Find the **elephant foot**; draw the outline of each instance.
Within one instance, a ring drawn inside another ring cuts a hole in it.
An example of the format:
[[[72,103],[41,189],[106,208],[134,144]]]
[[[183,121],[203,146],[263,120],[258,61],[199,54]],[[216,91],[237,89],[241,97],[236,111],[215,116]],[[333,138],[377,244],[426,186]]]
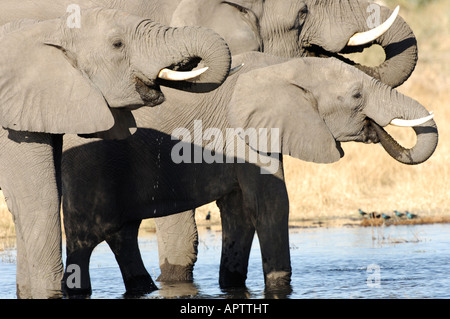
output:
[[[59,289],[32,289],[31,291],[28,289],[22,289],[17,286],[17,298],[20,299],[61,299],[63,298],[63,294],[61,290]]]
[[[142,296],[150,293],[158,289],[158,288],[153,281],[150,275],[140,275],[125,279],[126,292],[124,296],[130,298]]]
[[[73,266],[77,266],[73,268],[68,267],[64,273],[63,277],[61,281],[61,289],[64,297],[71,299],[86,299],[91,297],[92,291],[92,287],[90,281],[90,277],[88,268],[88,264],[84,263],[79,263],[83,265],[81,267],[77,265],[79,264],[71,262],[71,257],[70,253],[67,259],[68,265]]]
[[[63,294],[65,298],[72,299],[89,299],[92,293],[92,291],[91,287],[85,288],[69,288],[63,281],[62,286]]]
[[[169,264],[166,259],[166,262],[160,266],[161,273],[157,280],[157,281],[162,282],[193,282],[193,266],[188,265],[186,266]]]
[[[293,290],[291,284],[290,285],[291,279],[291,272],[279,271],[277,272],[272,272],[265,276],[265,289],[264,293],[266,299],[287,299],[291,295]]]
[[[241,288],[245,287],[245,282],[247,277],[246,274],[243,274],[239,272],[234,271],[234,272],[227,270],[221,270],[220,274],[219,283],[220,287],[223,289],[237,288]]]
[[[58,278],[59,274],[54,275],[46,276],[38,276],[34,277],[30,280],[32,284],[24,285],[17,281],[16,287],[17,297],[19,299],[59,299],[63,298],[63,293],[61,289],[61,278]]]
[[[280,271],[275,271],[268,273],[265,277],[265,283],[266,289],[271,290],[283,289],[287,287],[290,287],[291,278],[291,274],[290,272]]]

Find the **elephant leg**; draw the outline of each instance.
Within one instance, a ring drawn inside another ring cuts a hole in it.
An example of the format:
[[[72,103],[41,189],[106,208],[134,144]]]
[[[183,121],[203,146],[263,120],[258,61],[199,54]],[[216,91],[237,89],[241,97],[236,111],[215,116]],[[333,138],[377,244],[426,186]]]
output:
[[[236,190],[218,200],[217,204],[220,210],[222,223],[222,251],[220,267],[219,283],[222,288],[244,287],[247,276],[248,261],[252,243],[254,237],[255,231],[251,217],[244,208],[242,192],[240,190]]]
[[[85,298],[90,296],[92,292],[89,269],[89,263],[92,252],[98,243],[96,242],[82,241],[78,242],[74,245],[69,243],[75,243],[67,236],[67,247],[66,270],[64,274],[62,286],[65,295],[70,298]]]
[[[22,237],[18,235],[16,230],[16,239],[17,255],[16,260],[17,262],[16,281],[17,296],[22,299],[28,299],[32,298],[31,289],[30,277],[28,271],[28,263],[26,253],[26,247]]]
[[[103,216],[92,214],[86,214],[91,208],[94,212],[96,208],[82,206],[76,210],[77,206],[69,205],[66,200],[63,207],[64,224],[66,239],[66,269],[62,284],[63,291],[66,296],[70,298],[85,298],[90,296],[92,292],[89,267],[91,255],[96,246],[106,239],[105,230],[106,221],[101,218]],[[67,200],[73,192],[67,192],[65,199]]]
[[[273,206],[271,202],[265,204],[268,205],[258,212],[258,219],[256,223],[256,229],[260,245],[263,264],[263,268],[266,288],[282,288],[290,286],[291,270],[290,260],[288,219],[289,211],[289,206],[287,196],[284,199],[281,194],[277,199],[278,204]]]
[[[279,160],[279,168],[276,174],[260,174],[258,166],[249,166],[239,171],[239,179],[243,194],[243,199],[245,210],[248,210],[255,227],[259,242],[261,251],[266,288],[290,288],[291,269],[289,245],[289,201],[282,168],[282,162]],[[251,173],[252,178],[249,177]]]
[[[154,219],[156,225],[158,242],[159,260],[161,273],[157,280],[162,282],[179,281],[193,281],[193,271],[194,265],[197,259],[198,239],[198,234],[195,219],[195,210],[190,210],[182,213],[176,214]]]
[[[61,258],[60,181],[60,155],[62,144],[62,137],[45,134],[0,130],[0,167],[1,171],[0,182],[6,198],[8,207],[14,217],[18,247],[17,272],[17,293],[19,298],[56,298],[61,297],[61,282],[63,271],[63,266]]]
[[[114,253],[120,268],[126,289],[126,295],[141,295],[149,293],[158,289],[144,266],[138,245],[138,233],[141,220],[126,223],[116,232],[107,237],[106,241]]]

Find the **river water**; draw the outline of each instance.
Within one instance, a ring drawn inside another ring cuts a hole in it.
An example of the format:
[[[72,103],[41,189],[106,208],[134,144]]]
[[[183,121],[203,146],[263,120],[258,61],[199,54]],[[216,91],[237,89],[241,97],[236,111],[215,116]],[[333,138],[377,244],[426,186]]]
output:
[[[429,225],[375,227],[291,229],[290,238],[292,273],[292,290],[272,293],[265,292],[258,241],[255,236],[250,258],[247,289],[236,291],[222,291],[218,285],[218,278],[221,244],[221,232],[212,230],[205,230],[200,233],[199,253],[194,272],[194,283],[171,284],[156,283],[160,289],[142,298],[170,298],[174,297],[191,298],[289,298],[293,299],[318,298],[450,298],[450,224],[435,224]],[[120,272],[113,255],[108,246],[103,243],[94,250],[90,263],[93,292],[92,299],[112,299],[123,298],[124,288]],[[15,298],[15,289],[16,251],[12,248],[0,253],[0,299]],[[151,276],[156,279],[159,274],[156,235],[150,234],[140,237],[139,242],[143,260]]]

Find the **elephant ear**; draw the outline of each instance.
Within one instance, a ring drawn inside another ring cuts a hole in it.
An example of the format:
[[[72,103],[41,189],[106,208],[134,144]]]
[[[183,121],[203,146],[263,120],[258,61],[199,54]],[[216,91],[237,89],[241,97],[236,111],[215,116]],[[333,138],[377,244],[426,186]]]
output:
[[[343,155],[340,145],[335,139],[319,114],[317,108],[317,102],[312,93],[295,80],[300,77],[307,79],[307,74],[303,67],[299,68],[299,65],[293,65],[293,60],[288,62],[253,70],[240,76],[236,85],[227,114],[229,123],[235,128],[241,128],[245,130],[254,129],[259,133],[261,129],[265,129],[272,134],[266,140],[259,138],[257,142],[254,138],[252,143],[247,142],[249,146],[259,151],[271,153],[275,152],[295,157],[302,160],[318,163],[330,163],[338,161]],[[277,144],[272,139],[278,135],[279,139]],[[297,64],[304,64],[301,60],[297,58]]]
[[[6,128],[23,131],[42,132],[59,134],[66,133],[90,133],[107,130],[114,125],[114,119],[103,96],[86,75],[75,67],[76,62],[69,57],[70,53],[62,46],[58,36],[65,24],[59,19],[40,22],[27,20],[22,23],[18,22],[4,26],[0,30],[0,69],[2,73],[0,80],[0,125]]]

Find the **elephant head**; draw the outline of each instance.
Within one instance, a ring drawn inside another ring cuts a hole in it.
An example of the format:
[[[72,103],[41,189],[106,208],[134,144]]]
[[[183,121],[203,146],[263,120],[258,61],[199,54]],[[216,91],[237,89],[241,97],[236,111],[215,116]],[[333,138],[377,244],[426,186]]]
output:
[[[355,66],[370,75],[393,87],[399,86],[410,77],[417,62],[417,44],[414,34],[404,20],[391,10],[367,0],[334,1],[326,0],[233,0],[227,1],[211,0],[182,0],[173,15],[172,25],[203,25],[216,30],[230,45],[233,55],[251,50],[262,51],[276,56],[291,57],[317,56],[322,57],[338,57],[346,62]],[[374,67],[359,65],[339,55],[339,53],[357,52],[377,43],[385,50],[386,59],[381,65]],[[389,26],[380,23],[388,20]],[[380,27],[374,29],[379,23]]]
[[[0,48],[0,68],[2,72],[0,79],[0,123],[3,127],[20,131],[87,134],[110,129],[115,124],[111,109],[133,109],[141,107],[158,105],[164,101],[160,85],[196,92],[213,90],[223,82],[228,75],[231,60],[228,47],[222,38],[210,30],[198,27],[170,28],[139,17],[115,10],[95,8],[81,11],[79,24],[70,25],[68,15],[58,19],[42,21],[22,21],[3,26],[0,33],[2,44]],[[197,67],[201,63],[206,67],[199,71],[187,72]]]
[[[428,159],[436,149],[438,141],[438,134],[436,125],[428,111],[419,103],[360,71],[336,59],[302,58],[254,70],[239,76],[228,112],[228,120],[232,127],[261,130],[267,128],[279,128],[279,143],[274,143],[270,134],[267,139],[271,143],[258,143],[254,140],[248,145],[259,151],[280,153],[293,156],[306,161],[321,163],[329,163],[337,161],[344,155],[339,143],[349,141],[366,142],[371,139],[376,143],[378,137],[385,150],[396,160],[406,164],[419,164]],[[413,126],[417,136],[417,144],[411,149],[407,150],[402,147],[381,128],[390,124],[397,124],[405,126]],[[298,75],[308,73],[308,77]]]

